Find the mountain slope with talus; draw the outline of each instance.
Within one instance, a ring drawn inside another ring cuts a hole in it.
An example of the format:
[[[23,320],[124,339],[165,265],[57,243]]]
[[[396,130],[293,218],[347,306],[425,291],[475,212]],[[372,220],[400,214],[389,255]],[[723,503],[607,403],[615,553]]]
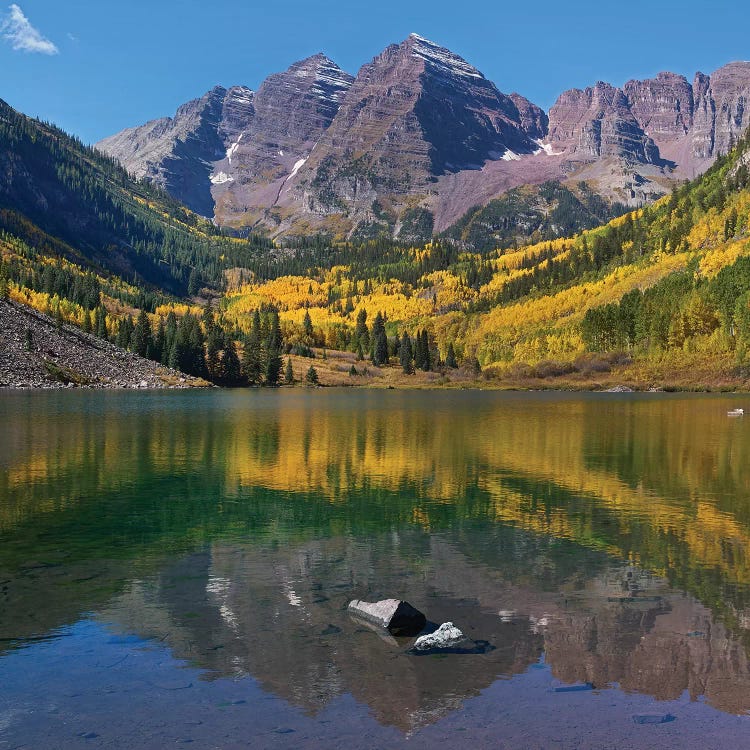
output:
[[[322,232],[338,238],[410,237],[415,222],[425,231],[444,232],[467,212],[523,185],[584,182],[607,202],[639,207],[658,198],[675,182],[701,174],[736,141],[750,122],[750,63],[733,62],[708,75],[697,73],[692,83],[680,75],[664,72],[651,79],[629,81],[619,88],[600,81],[589,88],[564,91],[547,114],[518,93],[504,94],[461,56],[414,33],[400,44],[391,45],[352,77],[320,53],[266,79],[255,93],[244,87],[218,88],[179,109],[175,117],[160,119],[103,140],[98,147],[119,160],[129,171],[162,187],[191,208],[223,225],[242,230],[255,226],[276,235],[303,235]]]

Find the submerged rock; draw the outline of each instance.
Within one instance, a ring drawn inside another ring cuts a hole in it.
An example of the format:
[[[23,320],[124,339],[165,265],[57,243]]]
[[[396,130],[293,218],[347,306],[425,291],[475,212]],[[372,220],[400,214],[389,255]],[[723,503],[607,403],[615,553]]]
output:
[[[353,615],[388,630],[392,635],[401,636],[410,636],[417,635],[424,627],[426,623],[425,615],[408,603],[397,599],[387,599],[373,603],[356,600],[351,601],[348,606],[348,611]]]
[[[668,723],[674,721],[676,717],[670,714],[641,714],[639,715],[634,715],[633,718],[634,723],[639,725],[650,724],[657,724]]]
[[[437,650],[452,649],[468,643],[468,639],[459,628],[458,628],[451,622],[445,622],[435,632],[421,636],[417,640],[414,644],[413,649],[417,651]]]
[[[457,627],[451,622],[446,622],[433,632],[419,637],[407,653],[417,656],[456,654],[466,655],[471,654],[484,654],[494,650],[495,646],[484,640],[473,640],[469,638]]]

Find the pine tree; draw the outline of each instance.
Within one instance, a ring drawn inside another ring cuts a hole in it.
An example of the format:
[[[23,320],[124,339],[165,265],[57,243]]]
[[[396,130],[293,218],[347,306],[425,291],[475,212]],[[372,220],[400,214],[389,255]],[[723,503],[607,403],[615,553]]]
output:
[[[377,366],[387,363],[388,359],[388,345],[383,316],[379,311],[375,318],[372,331],[373,339],[373,343],[372,362]]]
[[[282,344],[282,338],[278,311],[274,310],[271,315],[270,328],[266,346],[267,358],[266,363],[265,374],[266,384],[272,386],[278,385],[282,366],[281,350]]]
[[[429,345],[428,333],[426,329],[423,329],[421,342],[422,364],[422,369],[425,371],[430,371],[432,367],[431,355]]]
[[[242,370],[246,379],[250,385],[257,385],[261,383],[264,371],[262,358],[261,345],[261,325],[259,311],[256,309],[254,313],[250,332],[245,341],[243,352],[242,365]]]
[[[104,340],[108,340],[108,336],[106,320],[107,317],[106,310],[101,304],[95,309],[94,331],[96,336]]]
[[[413,348],[414,367],[421,370],[424,369],[425,357],[422,346],[422,334],[421,330],[417,330],[414,341]]]
[[[163,362],[164,353],[166,338],[166,331],[163,318],[160,318],[156,334],[153,340],[153,344],[150,359],[151,359],[157,362]]]
[[[151,328],[147,313],[142,308],[138,315],[136,324],[131,337],[131,345],[133,352],[142,357],[148,358],[153,347],[153,340]]]
[[[458,365],[457,364],[453,343],[450,341],[447,348],[446,359],[445,363],[447,367],[452,369],[456,369]]]
[[[305,310],[305,315],[303,321],[303,330],[307,345],[312,345],[313,341],[313,327],[310,315],[309,310]]]
[[[207,375],[205,360],[204,339],[203,333],[199,323],[195,316],[187,312],[178,323],[174,341],[169,358],[169,366],[195,376],[203,377]]]
[[[404,332],[401,341],[399,351],[399,358],[404,374],[414,374],[413,356],[411,340],[407,332]]]
[[[220,358],[219,367],[221,380],[224,385],[231,387],[239,386],[243,384],[243,379],[240,362],[237,354],[236,345],[234,341],[230,339],[226,343]]]
[[[174,312],[170,311],[167,316],[165,324],[165,333],[164,342],[162,350],[161,363],[167,365],[172,366],[170,362],[171,354],[173,350],[177,332],[177,319]]]
[[[189,275],[187,287],[187,292],[189,296],[193,296],[197,295],[200,289],[200,276],[195,266],[191,271]]]
[[[315,370],[314,366],[311,365],[307,371],[305,379],[307,384],[312,385],[316,385],[319,383],[317,371]]]
[[[292,362],[290,357],[287,360],[284,380],[285,384],[290,385],[294,384],[294,376]]]
[[[124,349],[128,349],[131,344],[131,339],[134,328],[134,324],[131,316],[128,316],[120,320],[118,331],[116,338],[116,345]]]
[[[209,378],[221,378],[221,374],[220,353],[225,346],[223,331],[211,321],[207,329],[206,346],[206,365],[208,372]]]
[[[358,312],[355,329],[355,341],[358,346],[358,351],[362,351],[363,356],[365,351],[368,351],[370,347],[370,339],[369,330],[366,322],[367,318],[367,311],[363,309]]]

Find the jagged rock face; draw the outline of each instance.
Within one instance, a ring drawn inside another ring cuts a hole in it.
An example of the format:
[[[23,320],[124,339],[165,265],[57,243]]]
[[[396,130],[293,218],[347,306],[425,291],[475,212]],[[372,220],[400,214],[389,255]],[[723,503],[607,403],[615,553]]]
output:
[[[554,146],[565,150],[567,156],[575,160],[611,156],[642,164],[659,164],[661,160],[671,162],[678,172],[675,176],[694,176],[707,168],[717,156],[728,151],[750,123],[750,112],[746,104],[750,98],[750,63],[738,62],[724,66],[710,76],[698,72],[692,85],[682,76],[666,72],[659,73],[654,79],[628,81],[622,90],[601,83],[584,91],[574,90],[564,92],[550,111],[550,139]]]
[[[632,113],[646,134],[654,140],[660,147],[665,143],[684,137],[693,126],[693,111],[694,107],[693,88],[683,76],[662,71],[653,79],[640,81],[632,80],[625,84],[624,91]]]
[[[545,138],[548,132],[549,123],[549,119],[546,113],[541,108],[534,104],[524,97],[517,93],[513,93],[508,96],[516,107],[519,113],[521,125],[524,131],[532,138],[536,140],[541,140]]]
[[[213,216],[213,201],[210,181],[211,163],[223,155],[225,139],[240,130],[253,115],[252,91],[239,86],[228,90],[217,86],[202,97],[182,105],[173,118],[164,118],[150,122],[140,127],[128,129],[97,144],[98,149],[116,158],[136,177],[145,178],[167,190],[170,194],[198,213],[207,216]]]
[[[221,223],[229,223],[255,202],[267,206],[274,203],[281,186],[273,183],[292,174],[330,123],[353,79],[323,55],[319,54],[291,66],[286,72],[269,76],[256,93],[245,87],[215,88],[204,96],[180,107],[174,118],[163,118],[105,139],[96,145],[101,150],[117,158],[136,176],[147,178],[199,213],[217,217]]]
[[[735,62],[724,66],[716,71],[709,77],[700,73],[696,74],[693,91],[695,105],[694,122],[694,131],[692,141],[692,155],[697,159],[710,159],[727,152],[750,124],[750,62]]]
[[[223,143],[234,142],[253,119],[255,115],[254,92],[244,86],[237,86],[229,88],[223,102],[218,131]]]
[[[215,164],[212,179],[217,218],[222,223],[242,223],[248,212],[256,207],[267,208],[275,203],[286,180],[298,170],[315,144],[331,123],[353,79],[323,54],[319,54],[294,64],[285,72],[272,75],[264,81],[253,98],[254,116],[241,132],[237,132],[227,145],[226,159]]]
[[[588,181],[604,198],[637,206],[666,193],[674,180],[699,175],[750,126],[750,63],[730,63],[709,76],[697,73],[692,85],[681,75],[660,72],[654,79],[628,81],[621,89],[601,82],[587,89],[564,91],[548,114],[517,93],[506,95],[461,57],[413,33],[402,44],[389,46],[353,78],[320,53],[266,79],[255,94],[245,87],[217,88],[180,108],[174,118],[162,118],[103,140],[98,147],[118,159],[131,171],[160,185],[190,207],[228,227],[261,226],[275,233],[306,233],[322,230],[341,236],[361,231],[397,235],[417,211],[435,231],[445,230],[469,210],[517,186],[556,180]]]
[[[564,148],[567,153],[578,157],[597,159],[610,156],[640,163],[655,164],[660,161],[658,149],[650,138],[646,136],[632,112],[627,98],[621,90],[599,81],[595,86],[582,91],[574,89],[564,93],[550,110],[549,138],[554,148]]]
[[[304,210],[321,214],[340,211],[367,214],[374,199],[427,192],[437,176],[467,169],[479,169],[487,160],[500,159],[510,154],[532,153],[537,147],[533,139],[539,135],[544,118],[542,111],[519,96],[522,113],[512,98],[503,94],[478,71],[457,55],[416,35],[412,35],[400,45],[392,45],[361,69],[331,125],[298,175],[291,200],[302,204]],[[524,117],[531,132],[524,130]]]

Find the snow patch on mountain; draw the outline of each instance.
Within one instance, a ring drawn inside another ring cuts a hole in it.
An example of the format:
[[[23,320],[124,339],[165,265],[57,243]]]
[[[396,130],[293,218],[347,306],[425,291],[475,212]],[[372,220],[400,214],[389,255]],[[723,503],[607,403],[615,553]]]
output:
[[[305,157],[295,162],[292,171],[287,179],[287,181],[295,177],[300,168],[304,165],[307,160]]]
[[[554,151],[552,144],[542,142],[541,140],[537,140],[534,142],[538,144],[539,148],[534,151],[534,156],[543,152],[549,156],[556,156],[561,155],[565,152],[559,151]]]
[[[234,178],[222,171],[210,176],[211,183],[215,185],[219,185],[234,181]]]
[[[483,79],[484,77],[479,71],[453,52],[413,32],[409,37],[412,47],[412,55],[424,60],[442,73],[465,78]]]
[[[244,134],[240,134],[238,138],[237,142],[233,143],[226,152],[226,156],[230,165],[231,165],[232,161],[232,157],[237,150]]]

